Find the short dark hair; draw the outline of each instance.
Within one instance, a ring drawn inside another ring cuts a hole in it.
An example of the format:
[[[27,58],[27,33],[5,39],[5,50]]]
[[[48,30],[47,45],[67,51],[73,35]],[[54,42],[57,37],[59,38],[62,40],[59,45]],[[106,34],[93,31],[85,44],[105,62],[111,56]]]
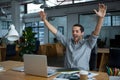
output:
[[[80,24],[74,24],[73,27],[76,26],[80,27],[81,32],[84,32],[84,27]]]

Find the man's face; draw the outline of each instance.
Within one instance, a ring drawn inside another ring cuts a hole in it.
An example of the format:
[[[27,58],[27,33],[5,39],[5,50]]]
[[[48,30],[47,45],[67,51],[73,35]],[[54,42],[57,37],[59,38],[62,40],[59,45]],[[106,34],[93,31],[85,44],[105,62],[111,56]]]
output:
[[[74,26],[72,29],[72,34],[75,42],[78,42],[81,38],[82,40],[82,37],[84,33],[83,31],[82,33],[79,26]]]

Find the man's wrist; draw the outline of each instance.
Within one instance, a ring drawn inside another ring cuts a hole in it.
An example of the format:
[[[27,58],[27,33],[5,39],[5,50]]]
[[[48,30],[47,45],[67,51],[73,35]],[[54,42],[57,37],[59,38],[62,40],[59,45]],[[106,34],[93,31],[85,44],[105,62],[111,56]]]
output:
[[[105,18],[103,17],[97,17],[102,20]]]
[[[42,20],[44,21],[44,22],[48,20],[46,18]]]
[[[103,17],[103,20],[105,16],[97,16],[102,19]]]

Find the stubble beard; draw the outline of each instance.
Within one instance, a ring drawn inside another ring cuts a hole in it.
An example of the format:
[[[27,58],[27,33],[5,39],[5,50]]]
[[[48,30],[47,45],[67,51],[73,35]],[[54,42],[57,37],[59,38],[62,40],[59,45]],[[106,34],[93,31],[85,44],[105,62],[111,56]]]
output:
[[[74,42],[77,43],[79,43],[77,42],[81,39],[80,36],[76,36],[75,38],[74,36]]]

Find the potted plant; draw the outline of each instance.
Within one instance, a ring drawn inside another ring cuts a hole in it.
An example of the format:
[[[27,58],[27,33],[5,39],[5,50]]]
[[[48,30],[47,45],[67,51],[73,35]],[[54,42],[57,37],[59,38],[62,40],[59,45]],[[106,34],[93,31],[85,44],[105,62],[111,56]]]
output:
[[[23,29],[22,36],[20,39],[19,47],[20,49],[19,55],[22,57],[24,54],[34,54],[36,46],[36,43],[35,34],[36,33],[32,32],[32,28],[30,27],[26,27],[24,31]]]

